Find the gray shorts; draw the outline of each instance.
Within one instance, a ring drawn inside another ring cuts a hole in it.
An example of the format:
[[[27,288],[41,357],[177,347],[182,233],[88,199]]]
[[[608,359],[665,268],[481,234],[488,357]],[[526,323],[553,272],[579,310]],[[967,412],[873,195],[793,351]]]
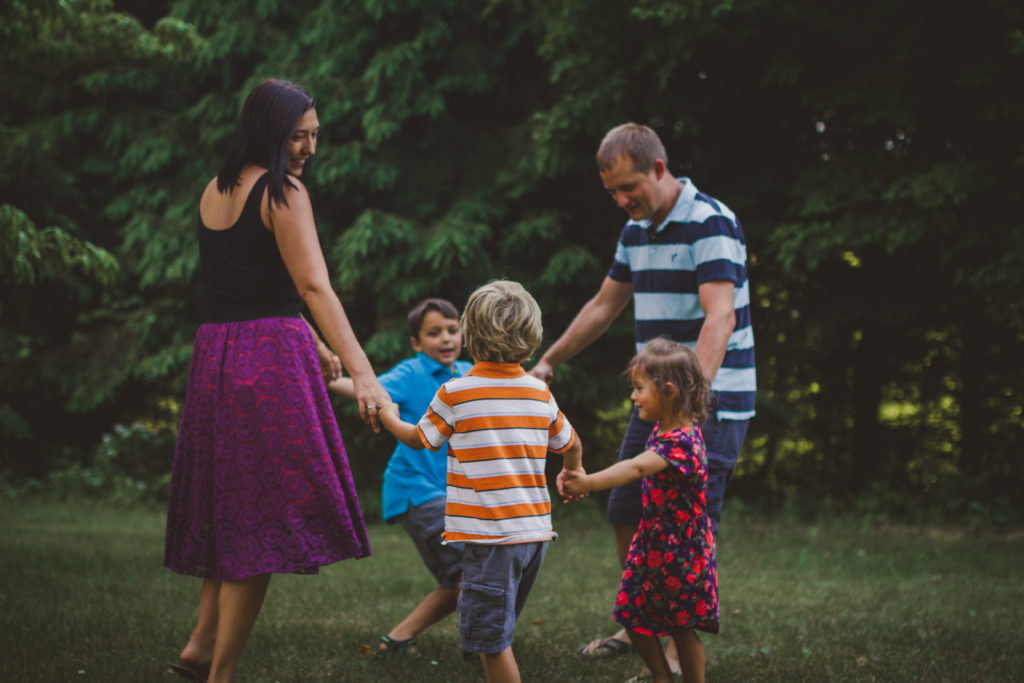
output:
[[[511,645],[516,623],[541,567],[549,542],[538,542],[502,545],[466,543],[463,564],[463,576],[458,603],[460,635],[463,649],[470,652],[489,654],[500,652]]]
[[[459,576],[462,570],[463,544],[459,543],[443,544],[442,534],[444,530],[446,498],[440,497],[426,502],[418,506],[410,506],[406,512],[394,518],[410,536],[428,569],[435,578],[441,588],[455,588],[458,584]]]

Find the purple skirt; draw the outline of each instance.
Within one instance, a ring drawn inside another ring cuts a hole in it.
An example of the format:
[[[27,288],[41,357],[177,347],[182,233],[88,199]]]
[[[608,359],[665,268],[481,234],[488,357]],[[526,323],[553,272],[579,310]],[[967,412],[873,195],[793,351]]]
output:
[[[317,568],[343,559],[369,556],[370,550],[365,525],[336,419],[324,385],[312,335],[302,318],[268,318],[238,322],[203,324],[197,332],[175,456],[169,497],[164,565],[175,572],[215,580],[237,580],[265,573],[317,573]]]

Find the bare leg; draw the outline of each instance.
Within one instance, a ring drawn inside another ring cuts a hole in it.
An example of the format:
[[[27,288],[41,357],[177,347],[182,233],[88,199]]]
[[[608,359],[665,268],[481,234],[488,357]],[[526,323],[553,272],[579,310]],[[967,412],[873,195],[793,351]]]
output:
[[[206,671],[209,667],[213,657],[218,619],[218,604],[221,581],[206,579],[203,583],[200,599],[198,616],[197,621],[189,640],[179,657],[180,663],[196,671]]]
[[[673,640],[676,644],[679,654],[679,660],[684,683],[705,683],[705,654],[703,645],[695,630],[692,629],[673,636]]]
[[[653,683],[673,683],[673,677],[663,651],[659,637],[642,635],[631,630],[627,630],[628,635],[634,647],[644,660],[651,672]]]
[[[498,653],[480,655],[484,670],[486,683],[520,683],[521,679],[517,663],[512,652],[511,645]]]
[[[225,683],[230,682],[249,635],[262,606],[270,578],[270,574],[264,574],[237,581],[222,581],[219,592],[217,633],[208,683]]]
[[[622,566],[626,566],[626,558],[630,553],[630,544],[633,543],[633,538],[637,532],[637,527],[624,524],[612,524],[611,527],[615,534],[615,551],[618,555],[618,563]],[[626,643],[630,642],[630,638],[625,629],[620,629],[612,636],[601,641],[606,642],[613,639]]]
[[[612,525],[615,537],[616,547],[618,558],[621,566],[624,566],[628,555],[628,551],[633,538],[637,530],[635,526],[623,525]],[[603,642],[613,639],[626,643],[630,643],[630,638],[625,629],[621,629],[608,639],[603,639]]]
[[[457,607],[458,591],[454,588],[438,588],[427,595],[411,613],[388,633],[388,637],[397,641],[403,641],[414,637],[427,628],[455,611]]]
[[[629,526],[617,525],[613,525],[615,534],[617,551],[622,565],[625,565],[629,547],[636,532],[636,528]],[[673,673],[680,673],[680,667],[675,643],[670,639],[665,652],[665,656],[668,661],[670,669]],[[624,642],[630,642],[624,628],[611,637]]]
[[[669,640],[665,649],[665,657],[668,662],[670,670],[675,674],[681,673],[681,666],[679,661],[679,657],[676,644],[674,639],[669,639]]]

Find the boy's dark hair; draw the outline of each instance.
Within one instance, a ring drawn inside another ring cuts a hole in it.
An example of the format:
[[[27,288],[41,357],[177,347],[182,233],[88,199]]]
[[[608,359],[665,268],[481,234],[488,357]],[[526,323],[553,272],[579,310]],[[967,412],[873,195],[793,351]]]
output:
[[[664,337],[657,337],[649,342],[630,362],[626,372],[632,377],[635,372],[643,372],[652,380],[666,406],[671,408],[674,412],[684,414],[696,423],[701,424],[707,419],[711,394],[709,385],[704,376],[695,352],[688,347]],[[673,398],[669,396],[665,386],[670,383],[678,389],[678,395]]]
[[[429,311],[437,311],[445,318],[450,319],[459,320],[459,311],[450,301],[440,298],[428,298],[418,303],[408,314],[408,326],[411,337],[418,339],[422,326],[423,320]]]
[[[284,194],[284,184],[295,187],[287,177],[286,145],[303,114],[314,107],[314,100],[303,88],[287,81],[270,79],[255,87],[247,97],[240,114],[223,163],[217,177],[217,188],[220,193],[230,192],[236,186],[242,168],[249,163],[267,168],[269,173],[268,192],[271,203],[278,205],[287,205]],[[304,163],[302,178],[308,177],[312,168],[313,156]]]

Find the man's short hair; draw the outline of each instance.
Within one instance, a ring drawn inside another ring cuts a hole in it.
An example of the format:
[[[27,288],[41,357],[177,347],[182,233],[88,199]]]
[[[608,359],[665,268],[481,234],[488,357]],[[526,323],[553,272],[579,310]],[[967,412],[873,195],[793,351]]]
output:
[[[541,311],[536,301],[519,283],[506,280],[494,280],[480,287],[470,295],[462,316],[462,330],[465,345],[476,362],[520,363],[528,359],[541,343],[542,337]]]
[[[599,172],[607,171],[625,154],[631,158],[634,172],[646,173],[652,169],[656,159],[662,159],[668,165],[667,153],[658,135],[648,126],[631,122],[617,126],[606,133],[598,149],[596,160]]]
[[[418,340],[424,318],[429,311],[438,311],[444,318],[459,320],[459,311],[450,301],[439,298],[428,298],[418,303],[409,313],[407,319],[410,336]]]

